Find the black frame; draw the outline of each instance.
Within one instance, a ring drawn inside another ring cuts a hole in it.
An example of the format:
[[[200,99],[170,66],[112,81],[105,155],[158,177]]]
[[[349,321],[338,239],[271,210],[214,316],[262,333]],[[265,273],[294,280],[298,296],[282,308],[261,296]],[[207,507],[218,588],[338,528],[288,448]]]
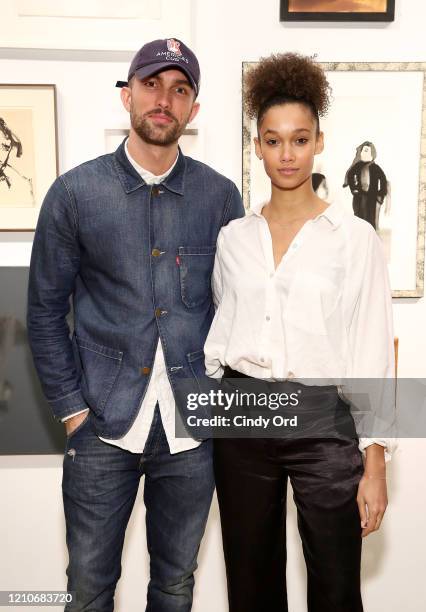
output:
[[[387,0],[387,8],[386,12],[336,12],[294,12],[289,10],[289,0],[281,0],[280,7],[280,21],[327,21],[350,22],[390,22],[394,21],[395,5],[395,0]]]

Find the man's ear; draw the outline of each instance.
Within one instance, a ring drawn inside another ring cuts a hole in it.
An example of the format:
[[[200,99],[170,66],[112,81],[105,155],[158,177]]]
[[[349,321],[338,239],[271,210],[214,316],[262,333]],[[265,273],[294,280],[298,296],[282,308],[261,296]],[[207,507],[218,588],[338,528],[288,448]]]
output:
[[[194,102],[190,115],[188,121],[188,123],[192,122],[197,115],[199,111],[200,107],[200,103],[196,102]]]
[[[317,137],[316,136],[315,150],[314,154],[317,155],[322,153],[324,149],[324,134],[321,130]]]
[[[131,89],[128,87],[122,87],[121,90],[120,94],[122,103],[127,112],[130,112],[131,100]]]

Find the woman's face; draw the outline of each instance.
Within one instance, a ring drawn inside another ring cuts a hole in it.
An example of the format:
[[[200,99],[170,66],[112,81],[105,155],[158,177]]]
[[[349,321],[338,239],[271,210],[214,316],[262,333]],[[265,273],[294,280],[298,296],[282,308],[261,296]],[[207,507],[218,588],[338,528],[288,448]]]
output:
[[[314,156],[323,151],[323,135],[321,131],[318,135],[316,122],[310,110],[305,105],[297,103],[287,103],[271,107],[265,114],[259,127],[259,136],[255,139],[256,155],[263,160],[266,173],[270,177],[272,184],[281,189],[295,189],[307,180],[311,180]]]
[[[364,145],[362,148],[360,158],[361,156],[361,161],[366,162],[372,161],[372,154],[371,147],[368,145]]]

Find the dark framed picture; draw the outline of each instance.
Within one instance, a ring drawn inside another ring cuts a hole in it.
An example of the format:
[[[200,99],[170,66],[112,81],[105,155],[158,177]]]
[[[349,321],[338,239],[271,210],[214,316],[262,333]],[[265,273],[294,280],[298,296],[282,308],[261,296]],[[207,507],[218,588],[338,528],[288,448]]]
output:
[[[26,312],[28,277],[29,271],[27,267],[0,266],[0,439],[0,455],[30,455],[63,454],[65,447],[65,427],[54,419],[49,405],[44,397],[35,369],[29,347],[26,324]]]
[[[394,16],[395,0],[281,0],[280,13],[280,21],[375,21],[390,22],[394,20]]]

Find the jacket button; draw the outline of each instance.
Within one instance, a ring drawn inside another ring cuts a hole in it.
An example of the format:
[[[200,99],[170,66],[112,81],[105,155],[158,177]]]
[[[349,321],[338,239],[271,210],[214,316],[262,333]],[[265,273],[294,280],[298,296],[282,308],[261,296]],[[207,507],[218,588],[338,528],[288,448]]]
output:
[[[150,367],[144,367],[140,368],[140,373],[144,375],[148,375],[150,373],[151,369]]]
[[[158,186],[156,185],[155,184],[152,188],[152,195],[154,196],[158,196],[160,192],[160,190]]]
[[[160,308],[156,308],[155,311],[155,315],[156,317],[160,317],[161,316],[161,312],[162,312]]]
[[[155,248],[154,248],[151,253],[153,257],[157,257],[161,255],[161,253],[159,249]]]

